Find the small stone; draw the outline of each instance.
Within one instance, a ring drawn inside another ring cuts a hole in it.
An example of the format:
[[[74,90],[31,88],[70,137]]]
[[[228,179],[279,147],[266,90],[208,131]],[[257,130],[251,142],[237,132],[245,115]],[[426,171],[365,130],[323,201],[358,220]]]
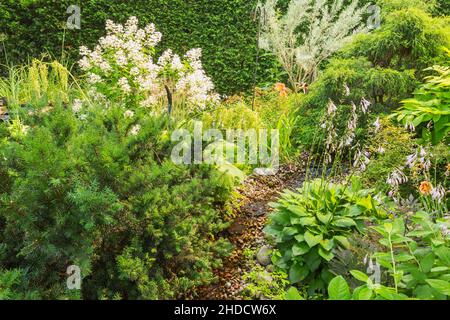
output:
[[[230,282],[226,282],[225,286],[226,288],[230,288],[231,287],[231,283]]]
[[[258,280],[262,282],[268,282],[266,283],[271,284],[273,281],[273,279],[271,275],[266,271],[265,271],[262,273],[258,274]]]
[[[271,262],[271,257],[272,249],[270,246],[266,245],[262,247],[261,247],[256,256],[258,263],[262,265],[262,266],[266,266],[270,264]]]

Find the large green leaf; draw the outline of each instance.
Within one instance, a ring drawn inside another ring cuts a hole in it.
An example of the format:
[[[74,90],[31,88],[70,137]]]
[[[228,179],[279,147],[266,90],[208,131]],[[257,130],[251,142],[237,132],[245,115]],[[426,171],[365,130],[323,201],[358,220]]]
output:
[[[311,248],[318,244],[323,238],[321,234],[317,235],[313,235],[311,232],[307,231],[306,231],[304,235],[305,240],[307,243]]]
[[[347,210],[346,215],[350,217],[358,216],[362,214],[365,210],[366,209],[362,206],[358,205],[353,205],[347,208]]]
[[[365,285],[360,287],[359,287],[354,290],[352,297],[355,300],[369,300],[371,299],[373,295],[373,291]]]
[[[304,300],[304,299],[300,294],[297,289],[298,288],[292,287],[291,287],[286,291],[285,298],[287,300]]]
[[[314,217],[302,217],[304,218],[299,218],[298,223],[303,226],[317,225],[316,224],[316,218]]]
[[[290,223],[290,215],[288,212],[284,211],[278,211],[270,215],[270,219],[278,224],[285,226],[288,226]]]
[[[347,249],[350,248],[350,243],[347,238],[348,237],[340,236],[336,235],[335,237],[334,235],[334,239],[340,243],[343,247]]]
[[[439,292],[445,295],[450,296],[450,282],[444,280],[434,279],[427,279],[426,282],[433,288]]]
[[[420,260],[420,265],[422,269],[422,271],[426,273],[430,272],[434,264],[435,257],[433,252],[431,252],[421,259]]]
[[[354,220],[350,218],[346,217],[341,217],[343,218],[338,218],[334,220],[333,220],[332,224],[335,226],[342,227],[347,227],[356,226],[356,224]]]
[[[309,252],[310,248],[305,242],[300,242],[302,243],[297,243],[293,245],[292,250],[292,252],[293,256],[297,256],[302,255],[308,252]]]
[[[364,273],[358,270],[351,270],[350,272],[354,278],[365,283],[368,281],[369,277]]]
[[[295,263],[290,267],[289,274],[289,279],[292,284],[294,284],[304,280],[309,273],[309,269],[305,265],[301,265],[297,263]]]
[[[324,239],[320,241],[320,244],[325,250],[329,251],[334,248],[334,243],[333,239]]]
[[[282,232],[283,236],[292,236],[298,233],[298,232],[297,228],[293,227],[285,227]]]
[[[317,213],[316,215],[319,221],[323,223],[324,224],[326,224],[330,223],[333,217],[333,215],[330,211],[330,213],[326,214]]]
[[[344,278],[342,276],[338,276],[334,278],[333,278],[329,284],[328,287],[328,291],[329,299],[332,300],[350,300],[351,298],[350,290],[348,285]]]
[[[443,246],[440,247],[434,250],[434,252],[446,265],[450,266],[450,248]]]
[[[306,264],[311,272],[312,272],[316,271],[319,267],[322,261],[322,259],[320,255],[319,256],[317,248],[318,247],[314,248],[310,251],[304,256],[306,263]]]
[[[319,255],[327,261],[331,261],[334,257],[334,254],[330,251],[328,251],[321,247],[319,247],[318,251]]]

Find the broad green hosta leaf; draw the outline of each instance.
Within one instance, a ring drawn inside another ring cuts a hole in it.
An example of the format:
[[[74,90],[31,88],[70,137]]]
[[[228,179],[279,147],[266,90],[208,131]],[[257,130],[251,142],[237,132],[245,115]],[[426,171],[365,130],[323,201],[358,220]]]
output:
[[[334,258],[334,254],[330,251],[326,250],[322,247],[319,247],[318,251],[319,255],[327,261],[329,261],[333,259]]]
[[[350,218],[346,217],[341,217],[343,218],[337,218],[333,220],[332,225],[340,227],[347,227],[356,226],[356,224],[354,220]]]
[[[309,270],[307,266],[298,264],[299,263],[295,263],[290,267],[289,274],[289,279],[292,284],[298,283],[299,282],[305,279],[309,273]]]
[[[361,281],[365,283],[368,281],[369,277],[364,273],[358,270],[351,270],[350,272],[354,278]]]
[[[350,290],[348,285],[344,278],[342,276],[338,276],[333,279],[330,282],[328,286],[328,290],[329,300],[350,300],[351,298]]]
[[[435,254],[434,256],[433,252],[431,252],[428,254],[419,261],[420,263],[421,269],[422,267],[423,272],[427,273],[430,272],[434,264],[435,258]]]
[[[324,223],[322,224],[326,224],[330,223],[333,218],[333,214],[330,212],[331,213],[325,214],[317,213],[316,216],[320,222]]]
[[[426,280],[425,280],[430,286],[439,292],[445,295],[450,296],[450,282],[442,280],[434,279],[428,279]]]
[[[290,215],[288,212],[284,211],[278,211],[270,215],[270,218],[275,222],[280,225],[286,226],[290,225]]]
[[[393,114],[398,120],[404,124],[412,123],[416,127],[422,128],[422,138],[426,141],[430,140],[435,145],[447,137],[450,131],[449,121],[450,123],[450,74],[447,67],[441,67],[437,66],[428,69],[436,72],[437,76],[428,77],[425,84],[418,90],[414,94],[415,98],[404,100],[402,108]],[[429,121],[433,121],[433,126],[428,126]]]
[[[450,266],[450,248],[442,246],[434,250],[435,254],[447,265]]]
[[[340,243],[343,247],[347,249],[350,248],[350,243],[347,238],[348,237],[340,236],[334,236],[334,239]]]
[[[311,272],[312,272],[316,271],[319,267],[321,263],[321,259],[322,259],[315,248],[303,256],[305,257],[306,264]]]
[[[292,287],[291,287],[286,291],[285,298],[287,300],[305,300],[300,294],[297,289],[298,288]]]
[[[283,236],[288,236],[286,237],[292,236],[298,233],[298,232],[297,228],[293,227],[285,227],[282,232]]]
[[[373,209],[373,205],[372,198],[370,195],[365,198],[358,200],[357,204],[363,207],[367,210],[371,210]]]
[[[292,252],[293,256],[297,256],[302,255],[308,252],[309,252],[310,248],[307,243],[303,242],[295,244],[294,244],[292,248]]]
[[[351,217],[359,216],[360,215],[364,213],[365,209],[363,206],[359,205],[355,205],[351,206],[346,209],[347,211],[345,215]]]
[[[269,235],[275,238],[275,240],[277,243],[281,242],[283,237],[282,234],[282,227],[271,225],[269,225],[264,228],[264,232]]]
[[[363,286],[356,288],[353,293],[352,298],[354,300],[369,300],[372,298],[373,294],[373,293],[372,289],[371,289],[366,286]]]
[[[334,247],[334,243],[333,239],[324,239],[320,241],[320,245],[326,250],[329,251]]]
[[[287,205],[286,208],[295,215],[301,217],[308,216],[307,212],[302,207],[290,205]]]
[[[316,218],[314,217],[302,217],[304,218],[299,218],[298,223],[303,226],[316,225]]]
[[[313,235],[311,232],[307,231],[306,231],[304,235],[304,238],[307,243],[309,246],[311,248],[318,244],[323,238],[323,237],[321,234],[317,235]]]

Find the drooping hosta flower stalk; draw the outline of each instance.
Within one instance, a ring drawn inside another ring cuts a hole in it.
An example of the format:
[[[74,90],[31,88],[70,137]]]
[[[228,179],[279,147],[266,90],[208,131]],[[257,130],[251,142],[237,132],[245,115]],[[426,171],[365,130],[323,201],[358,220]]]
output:
[[[405,165],[407,166],[414,171],[421,172],[428,180],[430,177],[430,173],[429,171],[431,167],[431,163],[432,153],[428,152],[426,148],[421,146],[413,153],[407,156],[406,159]]]
[[[395,195],[398,190],[399,185],[403,184],[407,182],[408,182],[408,178],[403,171],[403,168],[397,168],[392,172],[390,173],[386,181],[387,184],[391,187],[391,191],[389,193],[390,197],[391,196]]]
[[[362,152],[359,150],[356,151],[354,158],[353,167],[357,168],[358,167],[360,171],[365,171],[370,161],[370,154],[368,151],[364,151]]]
[[[441,203],[443,199],[444,199],[446,195],[446,191],[444,187],[442,185],[438,185],[437,187],[432,188],[431,192],[430,192],[432,199],[438,202],[439,203]]]
[[[381,127],[380,119],[378,116],[376,120],[373,124],[374,128],[374,132],[375,134],[379,132],[377,131],[379,131]]]
[[[348,5],[344,5],[344,0],[336,0],[330,6],[327,0],[291,0],[284,16],[277,8],[278,0],[267,0],[258,4],[258,8],[261,13],[261,26],[262,32],[259,41],[260,47],[273,53],[279,60],[288,75],[291,86],[297,92],[303,84],[312,82],[316,78],[319,65],[348,42],[354,34],[368,30],[362,22],[363,13],[367,10],[367,6],[359,7],[358,0],[354,0]]]
[[[371,105],[370,101],[369,101],[363,97],[360,104],[361,104],[361,109],[364,114],[366,114],[368,111],[370,105]]]

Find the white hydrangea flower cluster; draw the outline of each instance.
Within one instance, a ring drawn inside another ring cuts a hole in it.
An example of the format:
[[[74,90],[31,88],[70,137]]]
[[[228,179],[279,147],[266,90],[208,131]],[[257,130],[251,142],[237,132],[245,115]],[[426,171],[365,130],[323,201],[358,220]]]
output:
[[[98,92],[106,94],[111,91],[118,92],[124,97],[133,97],[134,101],[138,101],[140,105],[145,107],[162,106],[167,96],[166,86],[171,91],[175,102],[177,98],[190,105],[203,108],[210,102],[214,103],[218,101],[219,97],[214,91],[213,81],[206,75],[201,62],[201,49],[193,49],[187,52],[183,58],[168,49],[156,60],[155,55],[155,47],[161,40],[162,34],[156,31],[154,24],[147,25],[144,29],[139,29],[137,17],[132,17],[123,25],[108,20],[106,24],[107,35],[99,39],[99,43],[92,51],[85,47],[80,48],[81,59],[79,63],[80,68],[87,72],[88,83],[92,84]]]

